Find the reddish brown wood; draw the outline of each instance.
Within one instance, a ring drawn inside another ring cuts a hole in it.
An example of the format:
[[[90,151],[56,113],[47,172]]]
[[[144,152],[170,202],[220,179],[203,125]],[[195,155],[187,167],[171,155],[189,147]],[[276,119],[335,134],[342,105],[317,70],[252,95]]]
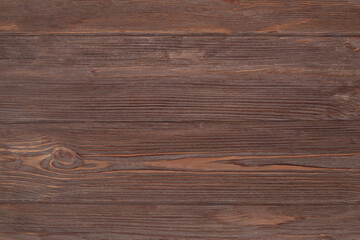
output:
[[[39,240],[92,239],[98,240],[121,239],[149,240],[156,239],[228,239],[293,240],[297,239],[318,240],[336,239],[349,240],[355,239],[360,235],[359,223],[359,207],[352,205],[330,205],[326,206],[310,205],[247,206],[211,205],[181,205],[133,204],[127,205],[61,204],[6,204],[0,206],[0,214],[5,221],[0,221],[0,228],[8,229],[6,233],[0,233],[2,239]]]
[[[208,37],[163,36],[159,37],[121,36],[0,36],[3,53],[0,63],[4,67],[0,75],[3,79],[0,83],[0,122],[59,121],[63,122],[80,121],[195,121],[291,120],[359,120],[360,83],[359,78],[360,52],[355,50],[357,38],[311,37],[238,37],[234,36],[222,37]]]
[[[2,0],[0,4],[0,31],[8,33],[44,34],[49,33],[73,34],[84,33],[92,34],[96,33],[167,34],[198,34],[211,33],[224,34],[253,33],[288,34],[360,34],[360,3],[356,0],[242,0],[126,0],[89,0],[85,2],[77,0],[49,0],[45,1],[33,0]]]
[[[2,0],[0,4],[0,240],[201,240],[358,240],[360,235],[360,10],[360,2],[355,0],[182,0],[70,0]]]
[[[0,133],[2,145],[1,153],[0,186],[3,203],[34,202],[69,203],[95,203],[102,204],[113,203],[180,204],[247,204],[356,204],[360,202],[359,179],[360,132],[358,121],[261,122],[205,123],[77,123],[25,124],[1,125]]]

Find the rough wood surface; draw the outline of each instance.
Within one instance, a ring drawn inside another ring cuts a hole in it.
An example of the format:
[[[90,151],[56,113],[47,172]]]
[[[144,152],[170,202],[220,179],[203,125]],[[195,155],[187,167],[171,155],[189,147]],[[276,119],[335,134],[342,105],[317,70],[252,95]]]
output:
[[[360,1],[356,0],[191,0],[88,0],[1,0],[0,5],[0,240],[201,240],[360,240]]]
[[[101,240],[124,239],[144,240],[163,239],[213,239],[276,240],[280,239],[289,240],[328,240],[332,239],[351,240],[357,239],[360,233],[359,207],[352,205],[335,205],[322,206],[312,205],[250,206],[208,205],[159,205],[155,204],[137,205],[132,204],[124,205],[42,204],[5,204],[0,206],[0,213],[2,217],[0,221],[0,228],[7,229],[7,233],[0,233],[1,239],[38,240],[54,240],[83,239]]]
[[[86,1],[74,0],[2,0],[0,4],[0,31],[6,33],[28,33],[32,34],[55,33],[152,33],[179,34],[218,33],[222,34],[247,33],[293,34],[305,33],[318,34],[360,34],[360,2],[356,0],[101,0],[90,0]]]
[[[284,38],[264,37],[195,37],[173,36],[152,37],[96,36],[40,36],[0,36],[0,48],[2,55],[0,62],[2,66],[0,88],[0,122],[67,121],[174,121],[207,120],[235,121],[242,120],[321,120],[338,119],[359,120],[360,88],[360,52],[354,49],[360,42],[357,38],[309,37]]]
[[[210,203],[217,204],[279,204],[302,203],[311,204],[360,203],[359,157],[360,153],[360,130],[358,121],[330,121],[308,122],[300,122],[186,123],[121,123],[36,124],[19,124],[2,127],[0,131],[2,146],[0,189],[2,189],[2,203],[21,202],[104,203],[123,202],[161,204],[183,203],[196,204]]]

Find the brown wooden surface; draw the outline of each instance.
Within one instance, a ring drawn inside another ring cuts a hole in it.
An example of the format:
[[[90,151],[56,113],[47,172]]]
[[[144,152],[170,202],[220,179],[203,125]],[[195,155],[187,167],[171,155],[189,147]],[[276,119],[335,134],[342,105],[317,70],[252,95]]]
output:
[[[332,206],[302,205],[260,206],[199,205],[160,205],[152,204],[98,205],[91,204],[87,205],[77,204],[64,205],[60,204],[5,204],[0,206],[0,212],[4,218],[12,220],[5,222],[0,222],[1,226],[7,229],[7,233],[0,233],[0,237],[14,239],[20,236],[21,232],[26,233],[29,240],[38,239],[60,240],[71,239],[191,239],[244,239],[248,240],[257,239],[271,240],[284,239],[290,240],[307,239],[334,239],[353,240],[358,238],[360,231],[358,227],[360,223],[358,206],[350,205],[342,206],[338,205]],[[50,233],[43,234],[33,230],[47,229]]]
[[[360,178],[359,174],[360,130],[357,121],[317,121],[313,122],[272,122],[200,123],[130,123],[20,124],[0,128],[1,139],[3,143],[0,188],[4,193],[2,197],[2,203],[15,202],[88,203],[98,203],[201,204],[330,204],[360,203]]]
[[[236,36],[204,37],[165,36],[157,37],[128,36],[2,36],[0,45],[3,49],[1,63],[3,67],[2,74],[5,78],[0,84],[0,122],[64,121],[175,121],[208,120],[234,121],[245,120],[322,120],[337,119],[358,120],[360,115],[359,103],[360,99],[360,52],[353,48],[360,43],[360,38],[346,37],[240,37]]]
[[[0,31],[6,33],[21,33],[32,34],[55,33],[127,33],[198,34],[209,33],[232,34],[237,33],[302,34],[306,33],[315,34],[359,34],[360,4],[359,0],[91,0],[85,1],[75,0],[2,0],[0,4]]]
[[[183,240],[187,239],[250,240],[359,240],[360,234],[360,2],[356,0],[346,1],[281,1],[275,0],[237,1],[120,0],[88,1],[0,0],[0,240]]]

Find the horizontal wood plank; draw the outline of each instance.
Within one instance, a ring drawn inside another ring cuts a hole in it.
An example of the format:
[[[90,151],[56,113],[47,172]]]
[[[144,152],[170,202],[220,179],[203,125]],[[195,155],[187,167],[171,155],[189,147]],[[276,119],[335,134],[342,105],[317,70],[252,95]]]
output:
[[[250,37],[195,37],[173,36],[150,37],[118,36],[0,36],[1,63],[0,80],[0,122],[64,121],[178,121],[215,120],[228,121],[251,120],[358,120],[360,113],[360,53],[357,49],[358,40],[353,38],[301,37],[296,38]]]
[[[1,124],[0,187],[2,203],[19,202],[104,203],[119,203],[202,204],[206,203],[221,204],[288,204],[292,203],[319,204],[359,203],[360,167],[359,163],[360,149],[359,121],[262,122],[206,123],[117,123],[37,124]]]
[[[232,33],[303,33],[319,34],[325,33],[340,34],[360,34],[360,1],[336,0],[292,0],[255,0],[173,0],[169,1],[159,0],[106,0],[102,1],[92,0],[86,2],[78,0],[49,0],[45,1],[31,0],[2,0],[0,4],[0,31],[6,33],[36,33],[40,34],[49,33],[164,33],[168,34],[211,33],[227,34]]]
[[[39,204],[0,204],[0,238],[11,240],[38,240],[89,239],[100,240],[129,239],[133,240],[144,239],[203,239],[284,240],[322,240],[329,239],[354,240],[360,235],[360,210],[359,205],[334,205],[322,206],[312,205],[254,206],[202,205],[125,205]]]

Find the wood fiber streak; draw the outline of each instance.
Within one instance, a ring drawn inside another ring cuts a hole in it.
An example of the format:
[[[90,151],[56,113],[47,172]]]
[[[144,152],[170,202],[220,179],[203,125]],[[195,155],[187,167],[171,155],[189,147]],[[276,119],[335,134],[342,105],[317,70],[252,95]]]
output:
[[[0,122],[66,121],[182,121],[205,120],[237,121],[242,120],[358,120],[360,112],[360,54],[359,50],[360,42],[357,38],[291,37],[276,38],[270,37],[196,37],[174,36],[150,37],[128,36],[0,36],[1,67],[0,80]]]
[[[1,203],[34,202],[69,203],[133,203],[156,204],[302,204],[340,204],[359,203],[360,193],[359,159],[360,155],[360,130],[358,121],[265,122],[210,123],[102,123],[54,124],[25,124],[1,125],[0,189],[2,193]]]
[[[355,240],[360,233],[360,229],[356,226],[360,225],[359,210],[359,205],[337,206],[317,206],[311,205],[293,206],[289,205],[277,206],[234,206],[212,205],[193,206],[179,205],[118,205],[46,204],[5,204],[0,206],[0,211],[2,218],[0,222],[0,228],[7,229],[6,233],[0,233],[1,239],[36,240],[54,240],[83,239],[101,240],[124,239],[145,240],[162,239],[213,239],[276,240],[280,239],[289,240],[325,240],[330,239]]]
[[[316,34],[320,33],[343,34],[360,34],[360,3],[356,0],[213,0],[112,0],[93,0],[84,1],[76,0],[49,0],[45,1],[33,0],[2,0],[0,4],[0,31],[4,33],[28,33],[32,34],[61,33],[150,33],[182,34],[213,33],[227,34],[232,33],[307,33]]]

